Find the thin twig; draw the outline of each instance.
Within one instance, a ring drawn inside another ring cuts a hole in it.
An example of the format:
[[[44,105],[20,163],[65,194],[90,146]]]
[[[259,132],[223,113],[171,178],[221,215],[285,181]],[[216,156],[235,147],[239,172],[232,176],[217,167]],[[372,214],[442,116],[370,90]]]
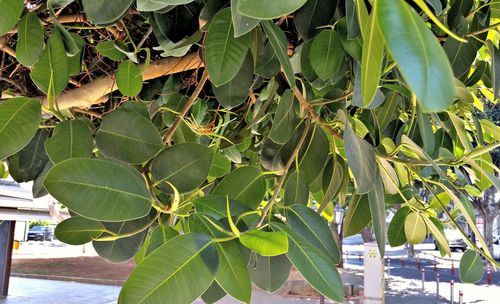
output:
[[[184,117],[192,106],[198,97],[206,82],[208,78],[208,73],[206,69],[205,69],[203,73],[199,83],[195,90],[184,106],[181,112],[177,117],[174,123],[170,129],[168,131],[164,137],[163,141],[165,144],[169,144],[174,133],[176,129],[177,129]]]
[[[312,106],[316,106],[329,104],[341,101],[353,95],[353,92],[348,92],[348,93],[337,98],[333,99],[323,99],[311,102],[310,103]]]
[[[288,161],[284,169],[283,170],[283,174],[280,178],[272,196],[268,203],[263,210],[260,218],[256,226],[257,227],[262,226],[268,214],[276,200],[277,197],[284,184],[288,172],[299,152],[307,136],[310,126],[310,118],[309,114],[306,120],[306,124],[304,130],[298,143]]]
[[[0,37],[0,50],[6,53],[15,58],[16,58],[16,51],[7,44],[8,40],[8,36],[4,36]]]
[[[468,37],[471,37],[482,33],[487,32],[490,30],[493,30],[500,27],[500,22],[497,22],[490,26],[485,28],[483,28],[479,30],[471,32],[465,35]]]

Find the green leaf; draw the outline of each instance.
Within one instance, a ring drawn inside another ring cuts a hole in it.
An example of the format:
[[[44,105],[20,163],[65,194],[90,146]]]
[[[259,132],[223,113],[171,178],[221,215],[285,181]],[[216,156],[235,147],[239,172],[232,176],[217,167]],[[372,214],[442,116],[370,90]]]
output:
[[[153,11],[158,11],[163,9],[170,5],[178,5],[187,4],[194,1],[195,0],[137,0],[137,10],[140,11],[148,12]]]
[[[370,192],[374,187],[374,182],[377,177],[377,170],[374,147],[359,137],[352,129],[350,123],[346,120],[345,128],[343,137],[344,141],[344,147],[346,154],[348,163],[355,180],[357,192],[361,194]]]
[[[65,160],[52,168],[45,179],[44,185],[52,196],[73,211],[83,216],[100,221],[123,221],[143,217],[149,213],[151,206],[149,193],[140,175],[130,165],[99,159],[80,159]]]
[[[116,83],[120,92],[126,96],[136,96],[141,92],[142,88],[142,75],[137,65],[133,62],[129,60],[125,60],[119,65],[115,75],[116,79]]]
[[[377,15],[376,11],[377,7],[376,4],[369,17],[367,26],[363,35],[364,39],[362,51],[361,72],[361,80],[363,103],[364,106],[369,106],[377,91],[381,75],[381,71],[384,54],[384,45],[383,38],[377,26]]]
[[[204,215],[207,215],[214,219],[219,220],[227,217],[227,210],[226,208],[227,200],[225,196],[217,196],[207,195],[209,196],[200,197],[193,200],[197,213]],[[233,216],[238,215],[251,210],[251,209],[242,203],[233,199],[229,199],[230,211]]]
[[[295,233],[301,236],[311,244],[326,254],[337,265],[340,261],[340,257],[339,250],[335,241],[333,238],[332,232],[326,220],[313,210],[303,205],[295,205],[288,208],[287,217],[288,223]]]
[[[74,158],[89,158],[92,156],[93,144],[93,138],[92,133],[88,126],[81,120],[67,120],[63,121],[56,126],[52,135],[45,143],[45,149],[51,161],[55,164],[59,163],[67,159]]]
[[[111,263],[123,263],[133,258],[137,253],[144,241],[147,233],[146,226],[149,221],[149,215],[141,218],[129,221],[119,222],[102,222],[106,229],[118,235],[136,233],[131,236],[124,237],[110,241],[93,241],[93,247],[100,257]],[[139,233],[139,229],[143,229]]]
[[[45,165],[48,160],[48,158],[44,148],[44,143],[48,136],[49,132],[44,129],[39,129],[28,144],[14,156],[9,159],[9,167],[11,175],[18,183],[32,181],[37,177]],[[15,166],[12,165],[13,162],[17,162]]]
[[[112,60],[116,61],[120,61],[125,59],[126,58],[127,58],[125,54],[117,49],[115,46],[116,41],[110,40],[106,40],[108,41],[103,41],[97,44],[96,47],[97,52],[101,55],[107,57]]]
[[[151,165],[151,171],[155,185],[164,185],[163,190],[169,193],[173,193],[173,188],[163,183],[168,182],[173,184],[179,192],[184,193],[194,190],[202,184],[207,179],[212,165],[213,153],[209,148],[203,145],[195,143],[184,143],[171,146],[155,157]]]
[[[134,0],[114,0],[112,6],[108,3],[101,0],[82,0],[83,7],[85,12],[91,23],[98,25],[107,25],[111,24],[115,22],[123,16],[127,12],[133,1]]]
[[[298,165],[300,170],[310,185],[311,185],[316,178],[320,175],[327,162],[328,158],[330,142],[329,142],[328,138],[322,128],[318,125],[315,125],[306,139],[307,147],[305,144],[303,147],[302,157],[301,157]]]
[[[483,276],[484,272],[484,267],[480,257],[477,252],[471,250],[467,250],[463,255],[461,259],[459,268],[460,270],[460,279],[465,283],[475,283],[481,280]]]
[[[338,33],[332,30],[324,30],[314,37],[310,50],[310,62],[316,74],[324,81],[326,81],[331,78],[336,71],[340,68],[343,58],[344,51]]]
[[[0,160],[4,159],[20,150],[29,143],[35,134],[41,121],[41,107],[39,102],[33,99],[22,97],[9,99],[0,103]]]
[[[244,62],[249,48],[250,40],[250,35],[244,35],[237,38],[234,37],[234,31],[231,18],[231,11],[229,7],[218,12],[211,21],[206,38],[205,51],[205,63],[210,77],[210,81],[217,87],[227,83],[233,79],[239,72]]]
[[[236,38],[241,36],[249,32],[253,29],[258,25],[260,20],[253,18],[245,16],[239,13],[237,9],[240,0],[231,0],[231,10],[232,20],[234,28],[234,37]]]
[[[81,245],[89,242],[97,238],[104,232],[105,228],[100,222],[88,219],[78,216],[74,216],[67,219],[58,224],[55,230],[55,235],[57,239],[67,244],[74,245]]]
[[[53,99],[65,89],[69,80],[68,59],[62,37],[61,33],[57,28],[53,28],[50,36],[48,40],[47,45],[38,61],[34,66],[30,76],[39,89],[43,91]]]
[[[282,224],[272,223],[271,225],[273,229],[285,231],[288,236],[290,246],[287,255],[292,263],[302,275],[318,292],[335,301],[342,302],[344,298],[343,285],[341,278],[332,259],[323,252],[312,245],[308,241],[291,229]]]
[[[147,248],[145,254],[146,256],[150,254],[169,240],[179,235],[179,232],[173,228],[162,224],[160,224],[153,230],[150,236]]]
[[[427,230],[426,225],[424,220],[420,214],[415,212],[410,212],[406,217],[404,225],[405,234],[407,241],[411,244],[419,244],[424,241],[427,234]]]
[[[0,22],[0,36],[2,36],[8,32],[17,24],[20,17],[23,11],[24,5],[24,0],[0,0],[0,10],[2,13],[2,18]]]
[[[227,294],[220,286],[216,281],[213,281],[209,288],[201,295],[202,300],[207,304],[212,304],[217,302],[226,296]]]
[[[417,107],[417,117],[418,125],[424,148],[425,151],[429,154],[431,154],[435,149],[435,137],[433,131],[431,122],[429,117],[428,114],[424,113],[420,110],[420,107]]]
[[[377,173],[375,181],[373,181],[374,185],[374,189],[367,194],[368,198],[373,228],[375,235],[380,254],[383,257],[385,254],[386,230],[386,216],[384,194],[384,188],[380,177]]]
[[[447,39],[443,45],[443,48],[450,61],[454,74],[458,78],[464,76],[469,70],[475,59],[478,49],[477,45],[474,39],[468,39],[468,43],[461,42],[451,38],[452,39]]]
[[[265,178],[259,168],[248,166],[245,167],[241,167],[228,174],[214,189],[211,194],[216,195],[228,196],[233,199],[240,201],[254,210],[263,200],[266,192],[266,183]]]
[[[212,165],[210,169],[209,176],[212,177],[217,178],[222,177],[230,173],[231,169],[231,162],[225,155],[215,152],[213,160]]]
[[[453,101],[455,95],[454,76],[446,54],[432,32],[418,14],[403,0],[377,0],[376,9],[378,25],[390,52],[397,62],[404,77],[416,95],[424,112],[432,112],[445,110]]]
[[[427,228],[430,233],[432,233],[434,239],[439,246],[440,252],[445,252],[450,258],[451,256],[451,250],[449,246],[448,242],[441,227],[441,229],[439,229],[435,222],[436,220],[436,223],[441,224],[438,219],[432,218],[423,217],[423,218],[426,223]]]
[[[233,79],[227,83],[222,85],[218,87],[213,86],[213,90],[218,102],[226,109],[231,109],[240,105],[245,102],[248,98],[249,90],[252,86],[254,73],[254,65],[250,53],[247,53],[246,58],[241,68]]]
[[[288,48],[287,38],[283,32],[276,24],[271,21],[261,21],[261,24],[278,59],[283,69],[285,75],[291,87],[295,86],[295,78],[293,69],[287,52]]]
[[[197,299],[210,285],[213,280],[218,267],[219,261],[216,248],[213,244],[213,239],[203,234],[190,233],[178,236],[170,240],[147,257],[135,269],[124,284],[119,297],[118,303],[152,303],[159,299],[165,303],[190,303]]]
[[[269,138],[274,142],[280,144],[285,144],[293,136],[295,131],[296,131],[299,120],[295,112],[294,106],[295,102],[296,104],[294,95],[291,90],[286,90],[283,94],[279,102],[274,118],[271,130],[269,134]]]
[[[333,200],[339,193],[344,182],[348,177],[344,175],[347,172],[345,168],[345,163],[342,158],[338,157],[334,158],[332,157],[328,162],[325,167],[323,172],[322,181],[322,190],[324,194],[323,200],[321,201],[320,205],[323,206]]]
[[[500,48],[495,46],[490,40],[488,40],[487,45],[492,59],[491,66],[491,77],[493,84],[493,95],[494,101],[498,99],[500,95]]]
[[[44,181],[47,174],[50,170],[52,167],[52,163],[51,161],[47,161],[42,169],[42,170],[34,180],[33,182],[32,191],[33,198],[40,198],[48,194],[48,193],[43,184]],[[0,172],[1,174],[1,169]]]
[[[324,1],[322,0],[308,0],[305,5],[298,10],[294,13],[294,22],[297,29],[299,33],[306,41],[312,39],[319,30],[318,29],[322,26],[328,25],[332,19],[337,5],[337,0]]]
[[[75,42],[79,50],[77,54],[72,57],[68,58],[68,69],[70,76],[80,75],[82,68],[82,56],[83,50],[86,44],[85,40],[76,33],[69,32]]]
[[[297,10],[306,3],[307,0],[285,0],[279,1],[257,0],[239,0],[239,4],[237,8],[239,12],[243,15],[250,17],[268,20],[276,18],[287,15]]]
[[[293,171],[288,177],[285,183],[284,194],[283,201],[286,206],[290,206],[296,204],[301,204],[305,205],[308,203],[309,195],[309,188],[306,179],[300,171]]]
[[[16,58],[18,62],[26,66],[32,66],[39,60],[44,48],[44,29],[35,12],[30,12],[23,17],[18,24],[18,35],[16,47]]]
[[[407,241],[404,228],[405,226],[405,221],[407,216],[412,210],[407,206],[402,207],[396,212],[391,221],[388,228],[388,240],[391,247],[396,247],[404,245]]]
[[[275,256],[283,254],[288,251],[288,239],[286,233],[281,231],[272,232],[268,232],[254,229],[246,232],[241,235],[239,239],[241,243],[246,247],[252,250],[256,253],[263,256]]]
[[[367,195],[363,195],[353,194],[349,203],[345,217],[344,222],[344,228],[343,233],[344,237],[348,237],[359,233],[369,224],[371,220],[370,207]]]
[[[289,276],[292,264],[285,254],[271,257],[264,257],[260,255],[254,255],[248,266],[253,283],[259,288],[268,292],[273,293],[280,289],[287,281]]]
[[[96,142],[97,146],[103,155],[121,160],[133,164],[140,164],[147,161],[156,155],[163,147],[162,138],[153,123],[142,115],[136,112],[123,109],[118,109],[109,114],[104,117],[96,136]]]

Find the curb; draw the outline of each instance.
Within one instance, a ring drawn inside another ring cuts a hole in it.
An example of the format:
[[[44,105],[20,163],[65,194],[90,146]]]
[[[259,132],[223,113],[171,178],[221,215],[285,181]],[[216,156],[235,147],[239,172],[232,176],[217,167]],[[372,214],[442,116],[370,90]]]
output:
[[[43,279],[48,280],[65,281],[83,283],[88,283],[92,284],[105,285],[122,286],[125,280],[100,279],[93,278],[75,277],[66,276],[48,275],[31,274],[16,273],[11,273],[11,276],[24,278]]]

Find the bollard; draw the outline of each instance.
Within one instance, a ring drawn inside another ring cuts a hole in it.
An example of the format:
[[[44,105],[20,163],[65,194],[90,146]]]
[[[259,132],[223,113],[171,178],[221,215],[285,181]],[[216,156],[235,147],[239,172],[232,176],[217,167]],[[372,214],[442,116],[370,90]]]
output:
[[[405,260],[403,255],[401,259],[402,266],[404,269],[405,265]]]
[[[421,268],[420,259],[418,256],[417,261],[417,267],[420,271]]]
[[[487,285],[490,286],[491,284],[491,273],[490,266],[488,263],[487,268]]]
[[[391,261],[389,257],[387,260],[387,265],[388,269],[387,273],[388,271],[388,279],[390,276],[390,261]]]
[[[425,290],[425,270],[423,267],[421,271],[422,281],[422,290]]]
[[[325,304],[325,299],[324,295],[320,294],[320,300],[319,298],[320,302],[318,303],[322,304]]]
[[[450,303],[453,304],[454,302],[454,280],[451,280],[450,283]]]
[[[451,268],[451,276],[454,276],[455,269],[454,268],[454,262],[455,261],[451,260],[452,263]]]
[[[459,291],[459,304],[463,304],[464,303],[463,300],[463,292],[461,291]]]
[[[358,254],[358,260],[361,261],[361,254]]]
[[[439,273],[437,274],[436,275],[436,297],[439,297],[439,289],[440,277]]]
[[[437,261],[435,256],[434,259],[434,271],[437,272]]]

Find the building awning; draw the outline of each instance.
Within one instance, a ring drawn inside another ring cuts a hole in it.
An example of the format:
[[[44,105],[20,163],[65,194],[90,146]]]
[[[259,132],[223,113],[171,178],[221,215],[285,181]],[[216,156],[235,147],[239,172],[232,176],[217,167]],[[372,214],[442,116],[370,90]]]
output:
[[[22,187],[17,183],[13,181],[0,180],[0,221],[8,220],[9,221],[24,221],[47,220],[53,220],[50,213],[49,202],[48,200],[34,200],[31,191]]]

